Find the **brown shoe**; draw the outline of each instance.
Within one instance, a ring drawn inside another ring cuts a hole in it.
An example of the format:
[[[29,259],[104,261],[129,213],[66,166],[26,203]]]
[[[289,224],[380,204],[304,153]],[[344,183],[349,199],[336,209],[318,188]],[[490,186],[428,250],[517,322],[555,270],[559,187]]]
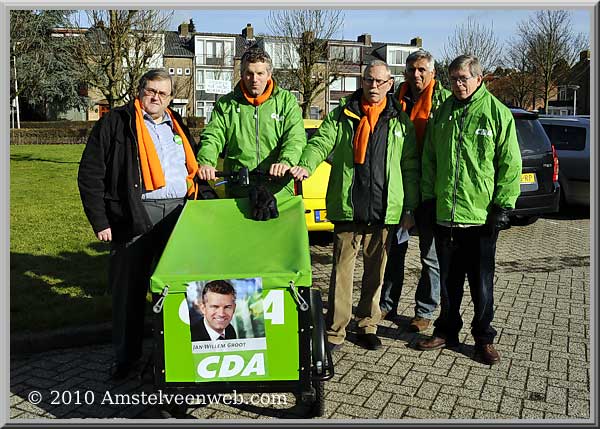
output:
[[[431,323],[430,319],[423,318],[419,316],[415,316],[410,322],[409,327],[409,331],[414,332],[421,332],[426,330],[430,327]]]
[[[435,350],[440,349],[446,347],[446,340],[443,338],[434,336],[428,339],[423,339],[416,342],[416,349],[424,351]]]
[[[476,348],[480,355],[483,362],[488,365],[492,365],[496,364],[500,362],[500,355],[495,348],[493,344],[484,344],[480,345],[477,345]]]

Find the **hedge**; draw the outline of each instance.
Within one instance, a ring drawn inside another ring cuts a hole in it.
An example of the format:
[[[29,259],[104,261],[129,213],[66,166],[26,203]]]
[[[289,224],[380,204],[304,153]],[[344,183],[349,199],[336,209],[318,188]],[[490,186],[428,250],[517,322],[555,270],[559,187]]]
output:
[[[75,127],[68,126],[57,128],[32,128],[10,129],[10,144],[22,145],[25,144],[85,144],[92,128],[95,122],[84,122]],[[193,128],[189,130],[196,141],[203,130],[203,128]]]

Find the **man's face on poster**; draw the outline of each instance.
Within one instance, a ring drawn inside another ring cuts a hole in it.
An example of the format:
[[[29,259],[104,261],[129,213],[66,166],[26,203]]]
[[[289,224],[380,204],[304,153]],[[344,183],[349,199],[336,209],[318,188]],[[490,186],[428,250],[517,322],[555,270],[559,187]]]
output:
[[[225,328],[230,324],[236,307],[234,295],[228,294],[221,294],[208,291],[199,306],[204,316],[208,325],[214,330],[220,333],[224,332]]]

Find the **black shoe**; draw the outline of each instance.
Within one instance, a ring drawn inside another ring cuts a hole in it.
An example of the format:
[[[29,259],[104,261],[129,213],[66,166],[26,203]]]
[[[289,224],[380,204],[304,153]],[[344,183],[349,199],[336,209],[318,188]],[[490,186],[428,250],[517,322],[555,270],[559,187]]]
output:
[[[332,353],[342,348],[342,344],[337,344],[327,341],[327,347],[331,353]]]
[[[382,347],[382,344],[376,334],[357,334],[357,341],[360,346],[369,350],[376,350]]]
[[[124,363],[114,363],[109,372],[111,380],[117,381],[122,380],[128,377],[135,367],[132,363],[126,362]]]

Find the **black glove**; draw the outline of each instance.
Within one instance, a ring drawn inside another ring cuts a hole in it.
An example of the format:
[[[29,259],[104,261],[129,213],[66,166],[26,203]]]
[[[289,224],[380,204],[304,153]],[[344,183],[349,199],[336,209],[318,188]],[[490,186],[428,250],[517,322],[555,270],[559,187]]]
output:
[[[491,209],[490,213],[488,215],[488,223],[495,231],[499,231],[511,228],[510,227],[510,220],[508,214],[509,210],[494,204]]]
[[[432,226],[436,224],[437,220],[436,209],[436,199],[432,198],[434,199],[429,199],[422,202],[420,209],[423,218],[425,222]]]
[[[217,194],[213,188],[209,184],[206,180],[202,180],[195,176],[194,179],[194,185],[196,188],[195,192],[188,199],[198,200],[217,199],[219,198]]]
[[[254,220],[265,221],[279,216],[276,199],[272,193],[264,185],[257,185],[251,187],[249,191],[249,196],[251,212],[252,217]]]

